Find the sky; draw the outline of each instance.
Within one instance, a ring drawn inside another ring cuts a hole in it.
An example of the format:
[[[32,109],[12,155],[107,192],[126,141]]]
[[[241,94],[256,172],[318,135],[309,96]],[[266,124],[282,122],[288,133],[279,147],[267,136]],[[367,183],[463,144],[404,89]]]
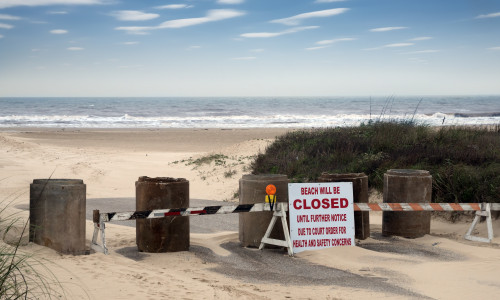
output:
[[[500,0],[211,0],[134,0],[0,0],[0,97],[156,97],[197,96],[368,96],[411,95],[500,95]]]

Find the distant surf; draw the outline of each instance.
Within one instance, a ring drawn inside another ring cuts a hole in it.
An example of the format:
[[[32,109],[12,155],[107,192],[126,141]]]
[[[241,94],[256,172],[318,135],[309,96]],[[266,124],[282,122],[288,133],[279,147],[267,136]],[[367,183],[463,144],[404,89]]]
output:
[[[413,121],[434,126],[461,125],[483,125],[500,124],[500,96],[428,96],[424,97],[277,97],[194,98],[185,97],[175,98],[0,98],[0,127],[99,128],[262,128],[266,127],[297,128],[352,126],[379,120]]]

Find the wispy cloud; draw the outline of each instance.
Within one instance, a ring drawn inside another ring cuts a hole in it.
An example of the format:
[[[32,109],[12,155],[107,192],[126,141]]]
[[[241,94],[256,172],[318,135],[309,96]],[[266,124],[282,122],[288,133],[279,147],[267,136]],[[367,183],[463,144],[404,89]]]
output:
[[[21,18],[20,17],[4,14],[0,14],[0,20],[21,20]]]
[[[157,6],[153,8],[160,9],[168,9],[172,10],[179,9],[190,8],[194,7],[193,5],[181,4],[168,4],[170,5],[167,5]]]
[[[111,0],[2,0],[0,3],[0,8],[4,8],[20,6],[27,6],[31,7],[40,6],[65,5],[91,5],[104,4],[111,3]]]
[[[297,25],[299,25],[303,20],[311,18],[327,17],[341,14],[346,12],[350,9],[348,8],[334,8],[336,9],[331,9],[311,12],[299,14],[291,17],[273,20],[270,22],[275,23],[279,23],[292,26]]]
[[[245,57],[239,57],[231,58],[231,60],[253,60],[257,58],[253,56],[247,56]]]
[[[115,11],[110,14],[120,21],[142,21],[151,20],[159,17],[161,15],[152,13],[146,13],[141,11],[131,10],[123,10],[119,11]]]
[[[189,46],[189,47],[185,49],[190,51],[193,50],[199,49],[202,47],[198,45],[191,45],[193,46]]]
[[[477,19],[491,18],[500,17],[500,12],[496,12],[494,13],[479,15],[475,18]]]
[[[68,31],[63,29],[53,29],[55,30],[50,30],[50,33],[53,34],[64,34],[68,33]]]
[[[245,12],[236,10],[228,9],[217,9],[215,10],[209,10],[204,17],[193,18],[179,19],[167,21],[162,23],[157,26],[151,26],[122,27],[116,27],[115,30],[123,30],[133,34],[148,34],[147,31],[151,30],[171,28],[181,28],[191,26],[233,18],[245,15]]]
[[[317,0],[313,2],[316,3],[328,3],[339,2],[343,2],[347,0]]]
[[[46,13],[53,15],[64,15],[69,13],[66,11],[49,11]]]
[[[4,37],[3,35],[0,35],[0,39]]]
[[[408,40],[411,41],[421,41],[433,39],[433,37],[423,36],[421,37],[416,37]]]
[[[135,45],[140,43],[136,41],[127,41],[129,42],[124,42],[121,44],[126,45]]]
[[[68,47],[67,50],[72,51],[81,51],[85,49],[81,47],[80,47]]]
[[[310,51],[313,50],[318,50],[330,47],[328,46],[316,46],[318,47],[313,47],[305,48],[305,49]]]
[[[232,5],[237,4],[241,4],[245,2],[244,0],[217,0],[217,3],[220,4],[228,4]]]
[[[290,29],[278,32],[266,32],[246,33],[240,35],[240,36],[246,38],[268,38],[275,37],[283,35],[290,34],[306,30],[319,28],[319,26],[305,26],[301,27],[294,27]]]
[[[404,54],[420,54],[435,53],[440,52],[440,50],[430,49],[426,50],[423,50],[407,52]]]
[[[9,24],[1,23],[0,24],[0,28],[3,29],[10,29],[14,28],[14,26]]]
[[[490,50],[498,50],[496,51],[500,50],[500,46],[496,47],[492,47],[486,49]]]
[[[159,25],[159,28],[179,28],[197,25],[205,23],[219,21],[245,15],[246,12],[229,9],[217,9],[213,10],[209,10],[205,17],[194,18],[180,19],[168,21],[164,22]]]
[[[264,49],[260,48],[256,49],[253,49],[249,50],[250,52],[259,53],[264,52]]]
[[[339,42],[348,41],[352,41],[357,39],[355,38],[336,38],[338,39],[324,40],[316,42],[317,45],[328,45],[333,44]]]
[[[388,44],[381,47],[386,48],[402,47],[405,47],[415,45],[412,43],[394,43],[392,44]]]
[[[412,46],[415,44],[413,43],[393,43],[391,44],[387,44],[379,47],[369,48],[362,49],[368,51],[374,50],[378,50],[386,48],[394,48],[405,47]]]
[[[370,29],[369,31],[374,32],[384,32],[396,30],[406,29],[409,27],[404,27],[401,26],[397,27],[383,27]]]

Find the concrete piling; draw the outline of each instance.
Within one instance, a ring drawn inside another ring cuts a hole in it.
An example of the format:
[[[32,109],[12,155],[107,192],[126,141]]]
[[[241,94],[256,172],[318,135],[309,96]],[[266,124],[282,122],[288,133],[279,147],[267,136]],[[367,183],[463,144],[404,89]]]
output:
[[[275,174],[255,175],[249,174],[243,176],[239,182],[239,204],[252,204],[265,202],[266,192],[266,186],[272,184],[276,186],[276,202],[283,202],[288,203],[288,179],[286,175]],[[273,215],[273,212],[258,212],[254,213],[239,213],[239,238],[240,242],[243,247],[259,247],[261,240],[265,234]],[[283,240],[284,238],[283,228],[277,222],[271,234],[271,238]]]
[[[139,251],[154,253],[165,252],[188,251],[190,244],[190,236],[189,217],[174,216],[157,219],[136,219],[136,241]],[[189,181],[183,178],[158,177],[154,178],[143,176],[136,181],[136,211],[142,211],[158,209],[175,208],[189,208]]]
[[[353,182],[353,199],[354,203],[368,203],[368,177],[363,173],[347,173],[341,174],[323,172],[318,179],[318,182]],[[370,236],[370,230],[369,211],[360,211],[358,212],[354,212],[355,232],[355,238],[363,240]]]
[[[388,171],[384,174],[383,203],[420,203],[431,202],[432,190],[432,177],[428,171],[422,170],[393,169]],[[430,233],[430,220],[431,216],[430,212],[383,212],[382,229],[383,236],[400,236],[408,238],[415,238],[423,236]]]
[[[86,199],[86,186],[81,179],[34,179],[30,187],[30,220],[29,241],[41,245],[51,248],[63,254],[71,254],[76,255],[85,254],[86,250],[85,239],[86,235],[85,231],[86,227],[85,219]]]

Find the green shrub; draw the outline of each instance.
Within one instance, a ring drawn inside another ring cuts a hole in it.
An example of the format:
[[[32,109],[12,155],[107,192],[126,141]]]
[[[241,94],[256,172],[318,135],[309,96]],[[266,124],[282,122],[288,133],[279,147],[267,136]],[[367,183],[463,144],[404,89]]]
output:
[[[256,174],[269,173],[286,174],[292,182],[313,182],[324,172],[340,173],[363,172],[368,175],[370,186],[382,192],[383,186],[383,174],[389,169],[419,169],[428,170],[433,176],[433,201],[440,202],[500,202],[500,137],[500,125],[492,128],[450,127],[433,128],[407,121],[402,122],[375,122],[355,127],[303,130],[288,133],[280,137],[266,149],[265,153],[258,155],[252,164],[252,172]]]

